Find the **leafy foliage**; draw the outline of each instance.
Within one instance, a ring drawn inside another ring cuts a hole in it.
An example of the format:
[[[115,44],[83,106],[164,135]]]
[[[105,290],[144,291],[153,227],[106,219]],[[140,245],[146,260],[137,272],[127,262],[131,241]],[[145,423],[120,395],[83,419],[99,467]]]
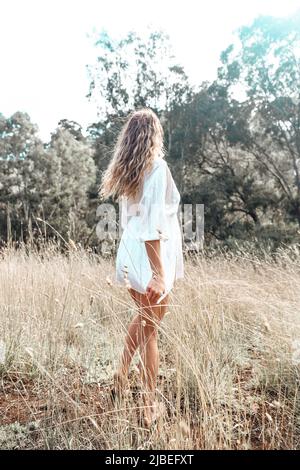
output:
[[[152,108],[160,117],[165,133],[165,146],[169,163],[184,203],[199,203],[205,205],[205,231],[207,244],[234,245],[236,241],[248,241],[257,244],[268,243],[275,247],[285,244],[299,242],[300,204],[300,13],[290,17],[280,18],[261,16],[255,19],[252,24],[240,28],[235,42],[222,51],[216,79],[212,82],[203,82],[196,88],[192,86],[182,66],[177,63],[168,36],[161,31],[154,31],[142,38],[132,31],[120,40],[113,40],[105,30],[101,32],[95,44],[98,55],[96,62],[89,65],[90,85],[88,99],[96,101],[99,111],[99,120],[91,125],[84,136],[80,124],[62,118],[48,144],[43,144],[37,136],[37,130],[26,113],[17,112],[9,118],[0,115],[0,235],[2,240],[28,240],[35,236],[50,237],[57,231],[64,237],[95,246],[99,243],[94,232],[96,222],[97,190],[102,174],[111,156],[114,143],[129,111],[145,106]],[[37,218],[44,220],[54,228],[43,226],[37,224]]]

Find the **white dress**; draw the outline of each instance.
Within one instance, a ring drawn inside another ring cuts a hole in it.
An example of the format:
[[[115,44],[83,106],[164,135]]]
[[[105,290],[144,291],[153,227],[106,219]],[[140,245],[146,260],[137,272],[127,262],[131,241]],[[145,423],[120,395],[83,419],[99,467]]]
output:
[[[161,259],[165,277],[166,288],[164,294],[159,301],[172,289],[175,280],[184,277],[184,268],[181,231],[178,216],[178,211],[180,200],[180,194],[173,179],[171,172],[165,159],[156,154],[151,170],[146,173],[140,194],[134,199],[122,196],[119,200],[121,215],[121,227],[123,231],[118,249],[116,260],[116,282],[122,284],[130,283],[131,287],[141,293],[145,293],[152,276],[152,272],[145,244],[146,240],[161,240],[160,247]]]

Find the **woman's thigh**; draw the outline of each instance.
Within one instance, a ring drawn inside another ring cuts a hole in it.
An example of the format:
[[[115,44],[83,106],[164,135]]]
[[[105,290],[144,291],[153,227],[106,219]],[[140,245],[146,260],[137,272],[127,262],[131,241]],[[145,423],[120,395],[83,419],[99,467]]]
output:
[[[152,320],[155,320],[155,322],[160,322],[162,319],[168,308],[169,294],[157,305],[151,305],[147,294],[142,294],[131,288],[130,287],[129,292],[131,296],[135,302],[138,308],[140,314],[147,323]]]

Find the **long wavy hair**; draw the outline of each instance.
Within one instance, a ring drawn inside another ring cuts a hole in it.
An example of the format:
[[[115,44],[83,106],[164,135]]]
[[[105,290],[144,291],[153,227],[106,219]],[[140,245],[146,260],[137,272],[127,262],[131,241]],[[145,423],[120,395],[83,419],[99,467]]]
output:
[[[114,149],[112,158],[106,170],[104,171],[98,193],[101,199],[106,199],[111,196],[114,200],[120,196],[135,197],[140,190],[145,172],[151,168],[151,164],[153,159],[156,154],[160,153],[163,159],[165,155],[165,151],[163,141],[163,128],[157,115],[149,108],[141,108],[130,113],[118,136]]]

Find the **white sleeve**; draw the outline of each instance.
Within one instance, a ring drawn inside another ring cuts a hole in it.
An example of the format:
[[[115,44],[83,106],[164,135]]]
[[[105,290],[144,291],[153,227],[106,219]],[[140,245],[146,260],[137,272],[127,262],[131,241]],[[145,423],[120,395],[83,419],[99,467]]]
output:
[[[143,194],[140,203],[140,222],[139,226],[140,230],[138,237],[141,242],[155,240],[162,240],[164,241],[169,238],[167,234],[168,230],[168,224],[166,214],[166,202],[167,180],[167,167],[165,162],[161,162],[153,171],[145,183]]]

